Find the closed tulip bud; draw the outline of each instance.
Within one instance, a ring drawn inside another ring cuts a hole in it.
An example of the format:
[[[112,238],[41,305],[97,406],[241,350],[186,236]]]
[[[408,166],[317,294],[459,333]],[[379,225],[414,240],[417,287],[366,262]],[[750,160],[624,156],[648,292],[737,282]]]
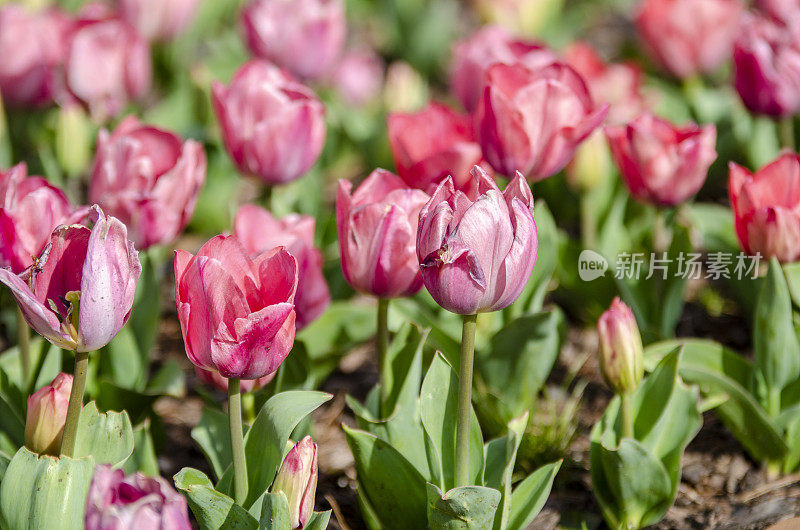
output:
[[[199,0],[118,0],[118,7],[122,18],[137,30],[142,36],[150,41],[168,41],[179,35],[191,22],[199,4]]]
[[[276,371],[291,350],[295,334],[295,309],[294,302],[298,279],[297,262],[283,247],[273,249],[252,258],[235,237],[219,235],[211,239],[202,246],[196,256],[182,250],[175,250],[175,296],[178,315],[188,357],[198,367],[217,372],[227,378],[258,379]]]
[[[220,392],[228,392],[228,379],[215,371],[208,370],[195,366],[195,372],[198,378],[203,382],[218,389]],[[277,373],[273,372],[261,378],[251,380],[245,379],[240,381],[240,390],[243,394],[255,391],[267,385],[272,381]]]
[[[191,219],[206,176],[206,157],[202,146],[194,140],[184,141],[172,132],[143,124],[134,116],[128,116],[110,133],[105,129],[99,132],[89,188],[90,201],[99,204],[108,214],[113,215],[125,223],[129,230],[129,236],[138,249],[146,249],[153,245],[167,244],[175,240]]]
[[[348,105],[355,107],[365,106],[378,98],[383,87],[384,79],[384,67],[383,60],[373,50],[357,50],[349,52],[343,56],[332,76],[333,85],[340,96]]]
[[[540,32],[560,14],[565,0],[476,0],[476,8],[481,17],[489,23],[496,24],[526,35],[534,35]]]
[[[68,404],[72,386],[73,376],[65,373],[60,373],[50,384],[40,389],[27,398],[27,416],[25,428],[25,445],[32,451],[39,454],[58,455],[67,413]]]
[[[478,31],[466,40],[456,44],[453,50],[453,58],[450,78],[451,90],[469,112],[475,110],[482,96],[482,88],[485,82],[485,75],[490,66],[497,63],[511,65],[519,63],[533,70],[541,68],[557,60],[556,55],[543,45],[536,42],[516,39],[505,29],[498,26],[488,26]]]
[[[598,322],[600,366],[602,374],[606,382],[616,393],[621,394],[629,393],[636,389],[643,377],[643,347],[637,324],[631,309],[618,298],[615,298],[607,311],[602,314]]]
[[[414,295],[422,286],[414,247],[420,210],[429,198],[425,192],[408,187],[399,177],[383,169],[377,169],[351,194],[352,183],[340,179],[336,203],[336,216],[341,260],[344,277],[352,287],[362,292],[383,298],[390,298]]]
[[[284,492],[288,501],[291,520],[291,528],[302,528],[307,524],[313,513],[318,475],[318,467],[317,446],[312,440],[310,436],[306,436],[291,449],[284,459],[273,484],[271,492]]]
[[[81,225],[62,225],[53,232],[47,246],[31,267],[18,276],[7,269],[0,269],[0,282],[9,287],[29,325],[51,343],[62,348],[79,352],[95,351],[109,343],[129,318],[136,286],[141,270],[138,254],[133,245],[127,238],[127,228],[115,217],[106,217],[100,208],[94,205],[90,213],[91,229]]]
[[[82,173],[88,164],[91,155],[93,138],[94,134],[89,120],[83,108],[76,104],[68,104],[59,109],[56,130],[55,146],[56,156],[61,167],[68,176],[74,177]]]
[[[315,163],[323,148],[326,131],[324,107],[312,90],[293,80],[278,68],[263,61],[254,60],[247,63],[239,69],[227,87],[216,81],[212,86],[212,96],[215,113],[220,126],[225,147],[241,172],[257,177],[267,184],[281,184],[299,178]]]
[[[743,2],[736,0],[642,0],[635,18],[635,23],[640,35],[651,54],[663,67],[676,77],[685,79],[701,73],[712,73],[731,57],[732,46],[737,35],[744,8]]]
[[[192,526],[189,520],[187,501],[163,477],[148,477],[139,472],[128,476],[120,469],[112,469],[111,465],[103,464],[95,467],[94,475],[90,485],[86,503],[84,524],[86,530],[137,530],[142,529],[165,530],[191,530]]]
[[[470,174],[471,167],[484,163],[481,149],[474,137],[470,120],[467,116],[459,114],[444,105],[437,103],[430,103],[427,107],[417,113],[393,113],[388,115],[387,122],[389,142],[398,174],[409,186],[431,192],[445,176],[452,176],[456,187],[464,192],[474,181]]]
[[[281,219],[277,219],[266,210],[254,205],[243,205],[235,216],[233,233],[250,255],[254,256],[278,246],[283,246],[297,260],[298,270],[298,284],[295,298],[296,324],[298,330],[302,329],[321,315],[330,303],[330,292],[322,271],[323,261],[322,254],[314,245],[315,218],[305,215],[291,214]]]
[[[385,107],[389,111],[400,111],[407,112],[419,110],[427,102],[429,89],[424,78],[406,62],[396,61],[390,65],[387,71],[383,97]]]
[[[741,245],[746,252],[753,255],[759,253],[768,259],[774,257],[784,264],[800,260],[800,157],[794,153],[785,153],[753,174],[735,163],[729,163],[729,195],[735,219],[736,232]]]
[[[603,122],[609,105],[595,106],[584,82],[574,69],[562,63],[554,63],[534,71],[519,64],[512,66],[496,63],[487,71],[483,94],[476,116],[476,126],[479,142],[487,160],[495,170],[504,175],[512,175],[518,171],[534,182],[559,172],[573,156],[579,144]]]
[[[251,0],[241,11],[241,24],[245,43],[255,56],[268,60],[304,79],[321,79],[334,67],[341,52],[346,38],[346,24],[343,0]]]
[[[682,203],[700,190],[706,179],[708,169],[717,156],[716,149],[716,127],[711,124],[700,126],[692,124],[679,128],[665,120],[645,114],[625,126],[611,126],[606,128],[606,134],[614,157],[623,179],[630,192],[636,199],[660,206],[672,206]]]
[[[420,213],[416,248],[425,286],[438,304],[449,311],[464,315],[500,310],[508,306],[517,299],[530,278],[538,254],[538,235],[533,213],[533,198],[529,187],[523,176],[518,172],[502,193],[484,170],[477,166],[473,169],[477,193],[473,198],[455,189],[451,178],[446,178],[438,187]]]

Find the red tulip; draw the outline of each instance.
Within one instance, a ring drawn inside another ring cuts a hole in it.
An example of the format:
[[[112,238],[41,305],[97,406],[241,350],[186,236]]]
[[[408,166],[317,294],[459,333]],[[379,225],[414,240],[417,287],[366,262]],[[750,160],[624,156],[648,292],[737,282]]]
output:
[[[356,107],[364,106],[377,98],[380,94],[384,80],[384,65],[382,59],[373,50],[357,50],[348,52],[344,55],[332,75],[332,81],[338,93],[347,104]]]
[[[282,246],[297,259],[298,269],[298,284],[295,298],[296,324],[298,330],[304,328],[324,312],[330,302],[330,293],[322,271],[323,260],[321,252],[314,245],[315,218],[305,215],[291,214],[281,219],[277,219],[266,210],[254,205],[243,205],[237,213],[234,222],[234,234],[252,257],[277,246]]]
[[[130,116],[122,121],[112,133],[102,129],[98,137],[96,152],[89,189],[90,200],[102,206],[105,211],[123,221],[128,227],[131,240],[141,249],[174,241],[190,220],[206,176],[206,157],[202,146],[194,140],[183,141],[176,135],[168,131],[140,123],[136,117]]]
[[[137,30],[142,36],[151,41],[168,41],[180,34],[189,24],[192,20],[199,4],[199,0],[118,0],[118,6],[121,17]]]
[[[295,313],[294,302],[298,279],[297,262],[284,248],[278,247],[252,258],[235,237],[219,235],[207,241],[195,256],[183,250],[175,250],[175,295],[178,314],[188,357],[198,367],[218,372],[226,378],[258,379],[276,371],[291,350],[295,333]]]
[[[27,414],[25,428],[25,445],[32,451],[39,454],[58,455],[60,450],[63,431],[66,420],[68,404],[72,386],[73,376],[65,373],[59,373],[50,384],[43,387],[27,398]]]
[[[222,392],[228,392],[228,379],[219,374],[219,372],[208,370],[195,366],[195,372],[198,378],[203,382],[216,388]],[[240,382],[240,389],[242,393],[247,393],[255,391],[269,384],[275,376],[277,372],[273,372],[261,378],[251,380],[245,379]]]
[[[428,199],[428,195],[420,190],[410,188],[397,176],[383,169],[376,169],[351,195],[352,183],[340,179],[336,204],[336,216],[341,260],[344,277],[353,288],[378,297],[389,298],[412,295],[418,291],[422,285],[414,248],[419,212]]]
[[[698,126],[693,123],[683,127],[677,127],[665,120],[645,114],[625,126],[611,126],[606,128],[606,133],[612,152],[625,184],[636,199],[649,202],[659,206],[673,206],[683,202],[699,191],[706,179],[708,169],[716,158],[716,127],[712,124]]]
[[[729,195],[735,218],[736,232],[741,245],[747,253],[754,255],[758,253],[767,258],[775,257],[784,264],[800,260],[800,157],[794,153],[786,152],[774,161],[753,173],[734,163],[729,163]]]

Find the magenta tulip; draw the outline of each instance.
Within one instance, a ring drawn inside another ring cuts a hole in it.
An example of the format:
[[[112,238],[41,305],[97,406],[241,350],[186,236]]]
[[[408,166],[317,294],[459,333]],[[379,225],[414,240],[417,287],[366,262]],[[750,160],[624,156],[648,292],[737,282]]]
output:
[[[118,0],[118,6],[121,17],[138,31],[142,36],[151,41],[168,41],[179,35],[191,23],[197,9],[200,0]]]
[[[520,173],[516,174],[502,193],[493,179],[477,165],[473,170],[478,196],[473,199],[455,188],[451,178],[445,179],[438,187],[420,213],[416,250],[425,286],[438,304],[449,311],[464,315],[500,310],[508,306],[517,299],[530,278],[538,254],[538,235],[533,213],[533,198],[528,184]]]
[[[63,431],[66,420],[68,404],[74,376],[64,373],[59,373],[50,384],[43,387],[27,398],[27,414],[25,428],[25,444],[27,448],[36,453],[57,456],[60,450]]]
[[[149,477],[138,472],[128,476],[120,469],[112,469],[111,465],[104,464],[96,466],[86,502],[85,519],[85,530],[191,530],[192,526],[189,520],[187,501],[163,477]]]
[[[195,366],[195,372],[199,380],[218,389],[220,392],[228,392],[228,379],[219,374],[219,372],[208,370]],[[250,380],[245,379],[240,381],[240,390],[243,394],[255,391],[269,384],[274,378],[277,372],[273,372],[261,378]]]
[[[487,71],[483,95],[476,116],[476,127],[479,141],[485,157],[494,169],[505,175],[512,175],[518,171],[533,181],[542,180],[560,171],[573,156],[578,145],[603,122],[609,105],[595,106],[584,81],[575,70],[563,63],[554,63],[535,71],[518,64],[513,66],[496,64]]]
[[[291,521],[290,528],[304,528],[313,514],[318,476],[318,448],[310,436],[306,436],[288,452],[277,474],[271,490],[273,492],[283,492],[287,497]]]
[[[291,214],[281,219],[276,219],[266,210],[254,205],[243,205],[237,213],[234,222],[234,234],[249,254],[254,256],[278,246],[284,246],[288,252],[296,258],[298,267],[298,284],[295,298],[296,324],[298,330],[304,328],[322,314],[329,304],[331,298],[327,283],[322,272],[323,261],[321,252],[314,245],[315,218],[305,215]]]
[[[598,321],[597,327],[599,340],[599,358],[602,375],[609,387],[619,394],[625,394],[634,391],[643,378],[644,371],[642,339],[634,315],[630,308],[617,297],[612,302],[610,308],[603,313]]]
[[[291,350],[295,334],[295,309],[294,302],[298,278],[298,269],[296,259],[281,246],[252,258],[235,237],[219,235],[206,242],[195,256],[183,250],[175,250],[175,295],[178,314],[188,357],[198,367],[218,372],[226,378],[258,379],[276,371]]]
[[[614,157],[623,179],[631,194],[638,200],[652,203],[658,206],[672,206],[682,203],[699,191],[706,179],[708,169],[716,158],[716,127],[712,124],[698,126],[693,123],[680,128],[667,121],[649,114],[645,114],[625,126],[611,126],[606,128],[606,134]]]
[[[95,351],[109,343],[129,318],[136,286],[141,270],[137,251],[128,239],[126,226],[113,216],[106,217],[99,207],[93,206],[90,213],[91,229],[81,225],[62,225],[53,232],[49,243],[31,267],[18,276],[6,269],[0,269],[0,282],[9,287],[29,325],[50,342],[62,348],[79,352]]]
[[[371,50],[354,50],[345,54],[332,74],[333,85],[340,96],[348,105],[355,107],[361,107],[375,100],[380,94],[384,81],[384,64],[380,56]]]
[[[311,89],[293,80],[278,68],[266,62],[255,60],[247,63],[239,69],[228,87],[216,82],[212,86],[213,105],[227,151],[242,172],[259,178],[267,184],[279,184],[288,182],[301,176],[315,163],[323,148],[326,130],[323,105]]]
[[[425,192],[408,187],[401,178],[383,169],[376,169],[351,195],[352,183],[340,179],[336,204],[336,214],[340,253],[344,277],[354,289],[382,298],[390,298],[413,295],[422,287],[418,264],[414,249],[419,213],[429,197]]]
[[[202,146],[194,140],[183,141],[177,135],[165,130],[141,124],[135,116],[129,116],[122,121],[112,133],[102,129],[98,137],[89,190],[90,201],[99,204],[106,212],[120,219],[127,225],[131,239],[139,249],[174,241],[190,220],[206,176],[206,157]]]

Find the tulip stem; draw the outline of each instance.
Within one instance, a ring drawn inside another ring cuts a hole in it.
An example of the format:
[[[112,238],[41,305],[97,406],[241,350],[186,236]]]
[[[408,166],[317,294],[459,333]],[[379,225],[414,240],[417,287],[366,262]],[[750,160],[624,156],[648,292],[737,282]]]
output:
[[[787,148],[793,151],[795,150],[795,142],[794,131],[793,116],[789,115],[780,119],[778,124],[780,140],[782,147]]]
[[[273,189],[271,185],[262,185],[261,190],[259,196],[259,200],[266,209],[272,211],[272,199]]]
[[[459,383],[457,417],[456,440],[456,487],[469,485],[470,420],[471,410],[471,397],[473,373],[474,348],[477,314],[463,316],[462,339],[460,357]]]
[[[622,438],[634,438],[634,424],[632,407],[631,392],[620,393],[621,405]]]
[[[228,381],[229,422],[234,473],[234,499],[237,504],[243,507],[246,500],[248,489],[247,473],[243,440],[241,394],[241,388],[240,379],[236,378],[229,378]]]
[[[27,388],[30,376],[30,329],[19,306],[17,306],[17,326],[18,350],[20,359],[22,376],[23,388]]]
[[[69,399],[65,424],[62,437],[61,449],[60,454],[67,457],[72,457],[74,453],[79,418],[82,407],[87,373],[88,369],[89,352],[75,352],[75,359],[74,376]]]
[[[595,212],[595,199],[590,193],[582,192],[580,198],[580,208],[581,238],[585,249],[596,250],[597,230]]]
[[[378,298],[377,315],[376,348],[379,370],[379,379],[381,391],[381,409],[385,406],[389,390],[385,376],[386,365],[385,367],[389,341],[388,322],[388,317],[389,299]],[[384,416],[389,415],[391,411],[381,410]]]

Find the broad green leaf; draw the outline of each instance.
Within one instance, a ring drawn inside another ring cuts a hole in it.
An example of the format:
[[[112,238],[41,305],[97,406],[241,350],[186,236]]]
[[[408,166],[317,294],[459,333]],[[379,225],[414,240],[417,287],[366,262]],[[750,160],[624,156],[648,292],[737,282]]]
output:
[[[691,220],[692,228],[696,229],[701,235],[704,249],[708,252],[720,252],[733,253],[739,251],[739,245],[734,226],[734,215],[729,207],[711,203],[694,203],[686,205]]]
[[[159,476],[159,470],[156,453],[150,429],[150,420],[146,419],[143,423],[135,428],[133,432],[134,438],[134,447],[133,452],[123,465],[123,469],[127,475],[138,471],[149,476]]]
[[[0,354],[0,372],[5,372],[10,382],[24,394],[26,395],[50,383],[61,371],[61,350],[57,347],[39,337],[32,337],[30,343],[31,376],[35,381],[22,382],[21,365],[17,345],[1,353]]]
[[[215,490],[209,479],[200,471],[190,468],[183,468],[174,478],[176,488],[184,494],[193,513],[202,530],[256,530],[259,526],[258,521],[248,513],[245,509],[238,505],[228,496]]]
[[[511,510],[508,523],[503,530],[524,530],[542,509],[550,493],[556,475],[562,462],[558,461],[541,467],[518,484],[511,495]]]
[[[151,378],[146,387],[144,393],[149,395],[160,396],[164,395],[179,398],[184,397],[186,391],[185,386],[185,378],[183,370],[178,362],[173,359],[168,359]]]
[[[500,530],[506,527],[511,510],[512,478],[518,450],[528,422],[528,413],[526,412],[520,417],[508,423],[508,432],[506,436],[492,441],[486,445],[486,451],[484,477],[485,485],[500,491],[502,495],[501,501],[494,520],[494,528]]]
[[[303,530],[326,530],[331,516],[331,510],[323,512],[314,512],[309,520]]]
[[[142,271],[137,282],[133,306],[128,324],[135,338],[140,357],[146,368],[149,363],[151,350],[156,338],[161,310],[160,303],[160,284],[156,269],[155,256],[153,251],[140,252],[140,260],[142,264]],[[137,388],[141,388],[146,376],[146,370],[137,382]]]
[[[1,484],[6,471],[11,459],[9,456],[2,452],[0,452],[0,484]]]
[[[191,436],[198,444],[205,455],[216,477],[221,477],[232,461],[228,415],[215,408],[204,407],[200,421],[196,427],[192,429]]]
[[[109,344],[100,349],[100,353],[97,357],[99,366],[99,373],[107,378],[117,386],[130,390],[140,390],[146,374],[147,364],[147,359],[142,358],[132,326],[129,321],[120,331]]]
[[[350,301],[338,301],[331,304],[325,312],[315,321],[298,333],[298,338],[302,339],[306,346],[311,359],[321,358],[332,354],[337,355],[344,353],[342,349],[350,343],[357,343],[365,341],[374,334],[375,327],[374,320],[375,308],[370,305],[364,305],[354,304]]]
[[[0,371],[0,431],[8,437],[8,442],[14,445],[14,449],[24,444],[25,418],[25,401],[17,387],[10,383],[9,379],[5,372]]]
[[[81,411],[78,422],[75,445],[75,457],[93,456],[95,463],[107,463],[116,465],[126,460],[132,454],[134,447],[134,435],[130,420],[126,411],[118,412],[111,411],[104,413],[99,412],[95,403],[90,401]]]
[[[393,300],[390,309],[390,326],[393,322],[393,315],[399,316],[402,322],[411,321],[416,322],[430,330],[428,338],[428,346],[443,353],[447,359],[457,359],[460,347],[461,319],[456,315],[445,311],[437,312],[435,308],[427,304],[427,300],[434,304],[428,293],[424,292],[413,298],[400,298]]]
[[[464,529],[479,530],[490,529],[501,498],[501,493],[496,489],[479,486],[466,486],[452,489],[444,493],[435,485],[426,483],[428,503],[427,508],[428,527],[432,530],[451,530]]]
[[[292,530],[290,509],[286,495],[283,492],[279,491],[274,493],[266,493],[263,497],[261,516],[260,517],[259,530]]]
[[[422,372],[422,352],[429,330],[423,330],[413,323],[406,323],[397,333],[387,351],[381,382],[386,388],[386,399],[383,405],[383,409],[387,416],[393,412],[398,404],[412,410],[419,395]]]

